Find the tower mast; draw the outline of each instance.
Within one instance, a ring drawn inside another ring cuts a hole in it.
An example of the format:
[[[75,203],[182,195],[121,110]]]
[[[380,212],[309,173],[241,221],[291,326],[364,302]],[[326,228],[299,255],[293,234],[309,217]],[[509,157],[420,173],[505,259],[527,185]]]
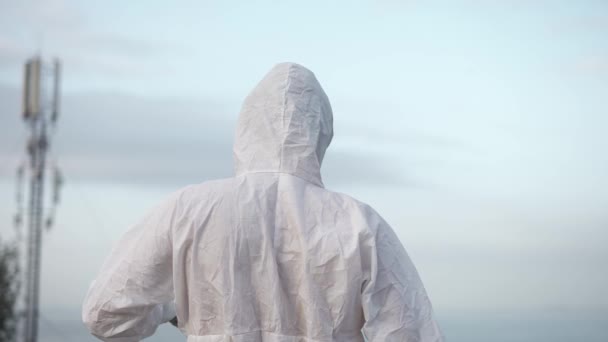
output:
[[[29,196],[27,212],[27,220],[25,276],[25,300],[23,332],[22,336],[24,342],[37,342],[38,333],[42,235],[43,223],[49,228],[53,224],[54,206],[59,202],[58,190],[62,180],[59,172],[56,168],[53,173],[53,207],[50,214],[44,223],[44,190],[47,156],[50,137],[49,131],[53,128],[57,120],[59,111],[59,88],[60,64],[57,59],[49,66],[45,65],[41,57],[37,56],[28,60],[25,65],[25,69],[23,93],[23,118],[26,123],[30,133],[27,143],[28,164],[25,168],[29,177]],[[18,174],[21,179],[24,172],[24,168],[20,166]],[[18,212],[16,222],[21,222],[21,213]],[[19,194],[18,199],[23,197]]]

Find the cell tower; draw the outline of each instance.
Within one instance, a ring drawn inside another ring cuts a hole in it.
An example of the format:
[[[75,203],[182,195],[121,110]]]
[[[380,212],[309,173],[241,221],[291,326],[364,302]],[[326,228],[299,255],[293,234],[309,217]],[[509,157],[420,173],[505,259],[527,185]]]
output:
[[[50,212],[45,219],[44,208],[44,187],[50,139],[58,118],[60,101],[59,88],[61,66],[57,58],[50,63],[45,63],[39,55],[28,60],[25,65],[23,92],[23,109],[22,116],[28,128],[30,135],[26,145],[28,161],[19,166],[17,172],[18,183],[17,192],[18,211],[15,217],[15,224],[18,229],[23,221],[23,199],[24,177],[29,177],[29,198],[27,204],[27,231],[25,243],[25,279],[23,312],[21,316],[20,327],[20,340],[24,342],[37,342],[38,331],[41,255],[43,224],[48,229],[52,226],[55,212],[55,208],[59,201],[59,190],[63,182],[61,174],[56,165],[52,165],[52,192]]]

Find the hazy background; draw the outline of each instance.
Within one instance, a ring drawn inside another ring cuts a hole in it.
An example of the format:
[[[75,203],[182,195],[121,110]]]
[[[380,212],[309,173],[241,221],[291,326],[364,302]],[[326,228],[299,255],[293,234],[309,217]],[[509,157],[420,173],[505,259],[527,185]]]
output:
[[[136,1],[0,0],[0,236],[5,240],[14,238],[15,168],[25,157],[26,128],[19,118],[23,60],[40,50],[46,57],[59,56],[64,62],[62,115],[52,145],[52,157],[63,170],[67,180],[54,229],[44,236],[41,305],[41,341],[92,341],[80,323],[80,302],[114,241],[148,209],[178,187],[232,174],[231,144],[240,103],[254,85],[276,62],[298,62],[313,70],[329,95],[334,111],[335,137],[322,168],[326,188],[350,194],[376,208],[392,225],[420,271],[444,330],[450,342],[549,341],[608,342],[608,135],[608,1],[475,0],[461,1]],[[165,325],[151,341],[180,341],[180,333]]]

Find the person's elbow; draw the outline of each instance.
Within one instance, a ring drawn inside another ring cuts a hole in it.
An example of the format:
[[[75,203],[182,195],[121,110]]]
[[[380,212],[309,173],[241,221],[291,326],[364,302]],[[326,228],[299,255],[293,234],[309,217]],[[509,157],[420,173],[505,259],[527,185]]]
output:
[[[119,325],[117,326],[115,321],[110,312],[102,307],[97,301],[87,298],[83,304],[82,311],[82,321],[91,334],[104,341],[117,341],[115,342],[139,341],[136,339],[130,339],[118,338],[116,329]]]
[[[88,330],[91,334],[100,338],[107,338],[107,332],[106,325],[102,319],[100,319],[101,310],[99,305],[95,305],[88,297],[83,304],[82,311],[82,321]]]
[[[137,342],[153,334],[161,320],[162,313],[162,309],[160,305],[126,305],[126,303],[133,304],[128,300],[124,300],[117,298],[110,300],[97,300],[93,297],[89,297],[84,301],[82,312],[82,321],[91,334],[104,341],[113,342]]]

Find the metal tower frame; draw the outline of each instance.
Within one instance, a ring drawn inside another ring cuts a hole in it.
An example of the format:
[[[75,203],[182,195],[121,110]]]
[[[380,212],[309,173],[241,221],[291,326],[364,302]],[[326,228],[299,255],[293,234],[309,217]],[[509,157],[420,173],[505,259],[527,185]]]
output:
[[[45,65],[41,57],[37,56],[28,60],[25,65],[23,96],[23,118],[27,124],[30,134],[27,144],[28,162],[28,167],[19,166],[18,177],[21,182],[25,168],[29,177],[29,196],[27,214],[27,230],[25,246],[26,253],[25,269],[24,308],[21,341],[26,342],[36,342],[38,337],[41,259],[42,235],[44,211],[44,191],[47,155],[49,149],[50,131],[54,126],[57,120],[59,111],[59,97],[60,63],[57,59],[49,66]],[[50,228],[53,223],[53,217],[59,198],[58,192],[62,182],[61,175],[56,168],[53,173],[53,187],[52,210],[46,221],[46,227]],[[21,203],[18,203],[18,211],[15,222],[18,227],[22,220]],[[20,188],[16,199],[20,201],[23,197]],[[48,89],[52,90],[49,95]]]

